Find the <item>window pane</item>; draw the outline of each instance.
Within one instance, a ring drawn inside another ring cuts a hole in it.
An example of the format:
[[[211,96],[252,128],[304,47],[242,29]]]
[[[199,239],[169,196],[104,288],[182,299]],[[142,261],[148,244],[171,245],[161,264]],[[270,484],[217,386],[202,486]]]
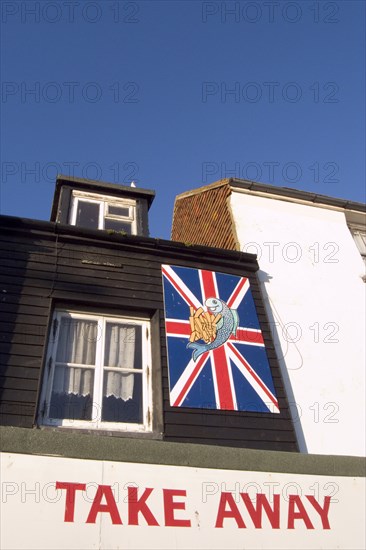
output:
[[[115,206],[109,205],[108,208],[108,213],[112,215],[115,215],[127,217],[130,215],[130,209],[129,207]]]
[[[62,317],[61,322],[58,342],[57,347],[56,362],[86,364],[95,365],[96,344],[98,337],[98,323],[95,321],[77,319]]]
[[[128,234],[132,234],[132,226],[130,222],[122,221],[113,219],[105,218],[105,230],[123,231]]]
[[[50,418],[91,420],[92,416],[92,394],[94,379],[94,370],[85,368],[67,367],[56,366],[54,375],[50,407]]]
[[[76,225],[82,227],[90,229],[98,229],[99,223],[99,211],[100,205],[97,203],[88,202],[79,200],[78,203],[77,208]]]
[[[355,230],[353,233],[353,235],[359,250],[362,255],[366,254],[366,232]]]
[[[142,373],[131,374],[107,371],[104,372],[104,378],[102,416],[102,421],[111,422],[138,423],[143,423],[142,388]]]
[[[126,324],[106,322],[105,349],[104,365],[111,367],[135,369],[142,369],[142,329],[141,325]]]

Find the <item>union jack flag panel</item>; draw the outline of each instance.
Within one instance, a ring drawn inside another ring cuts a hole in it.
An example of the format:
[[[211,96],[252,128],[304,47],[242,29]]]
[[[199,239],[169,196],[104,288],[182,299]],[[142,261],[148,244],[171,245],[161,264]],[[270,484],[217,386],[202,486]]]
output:
[[[279,408],[249,281],[247,278],[205,270],[166,265],[162,265],[168,357],[170,396],[170,406],[175,407],[185,407],[205,409],[249,411],[279,413]]]

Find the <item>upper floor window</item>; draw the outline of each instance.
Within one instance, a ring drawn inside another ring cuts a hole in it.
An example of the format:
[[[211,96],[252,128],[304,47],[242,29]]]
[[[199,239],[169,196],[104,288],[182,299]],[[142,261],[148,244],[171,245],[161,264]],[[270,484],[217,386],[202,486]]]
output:
[[[72,205],[70,219],[70,224],[90,229],[98,229],[113,230],[118,232],[122,231],[128,234],[137,234],[136,211],[136,201],[132,199],[119,199],[115,197],[83,192],[74,190],[72,197]]]
[[[43,424],[84,428],[100,428],[136,431],[151,431],[151,407],[150,366],[151,362],[149,328],[149,321],[145,319],[111,317],[107,316],[60,310],[55,312],[52,325],[40,404],[39,422]]]
[[[363,259],[365,264],[366,264],[366,227],[364,226],[351,225],[350,223],[349,227],[355,242]]]

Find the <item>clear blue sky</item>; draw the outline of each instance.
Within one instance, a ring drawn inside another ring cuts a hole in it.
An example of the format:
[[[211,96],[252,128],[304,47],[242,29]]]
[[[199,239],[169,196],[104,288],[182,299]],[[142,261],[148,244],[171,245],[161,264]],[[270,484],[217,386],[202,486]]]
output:
[[[365,199],[365,2],[361,1],[211,1],[36,1],[5,1],[1,2],[2,15],[1,180],[0,213],[49,220],[56,172],[129,185],[132,178],[139,186],[155,190],[157,194],[150,213],[150,230],[153,237],[169,238],[174,199],[181,192],[233,175],[249,179],[360,201]]]

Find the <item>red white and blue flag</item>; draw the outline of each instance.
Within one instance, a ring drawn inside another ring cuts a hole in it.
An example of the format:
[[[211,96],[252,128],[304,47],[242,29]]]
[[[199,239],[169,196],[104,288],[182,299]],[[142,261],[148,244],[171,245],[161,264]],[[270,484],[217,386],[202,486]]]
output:
[[[207,409],[248,411],[279,413],[279,407],[257,314],[248,278],[204,270],[166,265],[162,265],[169,376],[170,402],[171,407],[183,407]],[[206,305],[222,303],[232,320],[237,319],[238,323],[234,330],[225,338],[222,327],[206,351],[204,340],[197,344],[189,344],[192,328],[190,324],[190,311],[202,309],[210,311]],[[192,351],[195,346],[201,350],[195,356]]]

